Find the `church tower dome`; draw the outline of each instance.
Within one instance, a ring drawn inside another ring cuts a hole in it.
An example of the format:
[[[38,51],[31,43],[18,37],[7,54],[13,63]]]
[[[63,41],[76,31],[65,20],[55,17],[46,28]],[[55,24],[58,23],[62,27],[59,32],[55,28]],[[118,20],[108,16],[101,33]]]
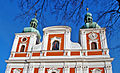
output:
[[[86,13],[84,19],[85,25],[81,28],[100,28],[100,26],[95,22],[93,22],[93,18],[91,13],[88,12],[88,7],[87,9],[87,15]]]
[[[32,19],[30,23],[30,27],[32,27],[36,29],[38,24],[37,25],[38,21],[36,18],[37,17],[33,18]]]
[[[84,19],[85,23],[92,23],[93,21],[92,14],[88,12],[86,13],[88,14],[86,14]]]
[[[31,22],[30,20],[30,27],[25,27],[23,32],[25,33],[28,32],[33,32],[37,33],[37,43],[39,43],[41,38],[41,36],[38,30],[37,31],[38,21],[36,18],[37,13],[36,15],[35,13],[35,18],[32,18]]]

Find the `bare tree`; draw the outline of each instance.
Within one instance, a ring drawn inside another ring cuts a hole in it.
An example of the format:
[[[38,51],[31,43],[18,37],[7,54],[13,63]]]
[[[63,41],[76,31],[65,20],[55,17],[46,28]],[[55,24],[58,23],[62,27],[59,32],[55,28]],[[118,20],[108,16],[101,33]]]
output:
[[[86,10],[87,6],[90,10],[90,12],[92,12],[95,16],[94,20],[100,25],[107,28],[107,32],[110,33],[107,35],[110,35],[115,32],[118,31],[119,31],[120,27],[119,23],[120,17],[119,19],[120,15],[120,1],[118,0],[99,0],[101,1],[97,0],[18,0],[19,8],[20,8],[22,12],[18,17],[23,17],[27,20],[31,20],[29,19],[32,18],[35,13],[37,13],[37,19],[38,19],[40,24],[41,24],[44,28],[46,23],[45,21],[45,19],[46,21],[45,16],[48,12],[56,17],[56,21],[57,19],[59,24],[60,23],[66,25],[70,23],[73,25],[80,26],[82,26],[81,22],[82,24],[83,22],[84,16],[83,16],[86,12]]]
[[[88,1],[89,0],[20,0],[18,1],[19,5],[19,6],[23,13],[19,16],[24,16],[25,18],[33,16],[36,13],[39,15],[37,16],[40,20],[42,17],[43,15],[44,17],[44,12],[48,11],[48,10],[53,14],[59,16],[60,14],[60,16],[63,20],[67,20],[68,21],[72,19],[72,22],[75,22],[77,24],[79,23],[81,18],[83,18],[82,16],[84,13],[86,8],[89,7],[90,7],[90,8],[94,6],[95,7],[97,6],[95,5],[101,6],[103,7],[102,11],[97,12],[99,13],[99,18],[98,16],[97,22],[101,21],[99,20],[101,19],[107,15],[108,14],[110,14],[109,20],[111,21],[109,22],[114,21],[114,23],[120,18],[118,17],[120,12],[120,1],[118,0],[104,0],[100,1],[96,0],[97,1],[92,0]],[[116,20],[111,20],[114,18],[112,17],[117,17]]]

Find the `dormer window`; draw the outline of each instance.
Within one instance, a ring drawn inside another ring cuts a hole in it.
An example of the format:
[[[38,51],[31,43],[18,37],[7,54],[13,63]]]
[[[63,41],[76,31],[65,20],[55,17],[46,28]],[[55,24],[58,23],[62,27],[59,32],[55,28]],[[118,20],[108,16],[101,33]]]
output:
[[[91,49],[93,50],[97,49],[97,43],[96,42],[92,42],[91,45]]]
[[[52,50],[59,50],[59,41],[55,40],[52,44]]]

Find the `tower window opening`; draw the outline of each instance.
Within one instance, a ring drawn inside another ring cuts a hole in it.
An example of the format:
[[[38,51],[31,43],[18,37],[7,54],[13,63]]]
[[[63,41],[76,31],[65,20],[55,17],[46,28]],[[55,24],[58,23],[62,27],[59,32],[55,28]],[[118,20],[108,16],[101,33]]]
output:
[[[87,19],[90,20],[90,18]]]
[[[33,27],[35,28],[35,23],[33,23]]]
[[[22,45],[20,51],[20,52],[24,52],[25,48],[25,45]]]
[[[88,18],[88,22],[92,22],[92,19],[90,18]]]
[[[55,40],[52,44],[52,50],[59,50],[59,41]]]
[[[91,44],[91,48],[92,50],[97,49],[97,43],[96,42],[92,42]]]

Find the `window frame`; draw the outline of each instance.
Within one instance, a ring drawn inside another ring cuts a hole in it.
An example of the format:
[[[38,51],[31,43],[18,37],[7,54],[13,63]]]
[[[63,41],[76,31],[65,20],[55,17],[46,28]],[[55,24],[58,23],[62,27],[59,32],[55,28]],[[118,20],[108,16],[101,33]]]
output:
[[[89,44],[90,46],[90,50],[98,50],[98,39],[94,40],[90,40]],[[92,49],[91,44],[93,42],[95,42],[97,46],[97,48],[96,49]]]
[[[51,38],[51,45],[50,50],[52,50],[52,46],[54,41],[58,41],[59,43],[59,49],[60,51],[61,43],[61,38],[59,37],[55,37]]]
[[[97,50],[97,43],[95,42],[91,42],[91,50]],[[94,49],[93,47],[94,44]]]
[[[24,45],[25,46],[24,53],[26,48],[26,43],[21,43],[19,47],[19,51],[18,52],[22,51],[21,50],[22,45]]]
[[[59,50],[60,48],[60,46],[59,48],[60,44],[58,40],[55,40],[53,41],[52,46],[52,50]],[[54,42],[58,42],[58,49],[53,49],[53,45],[56,44]]]

